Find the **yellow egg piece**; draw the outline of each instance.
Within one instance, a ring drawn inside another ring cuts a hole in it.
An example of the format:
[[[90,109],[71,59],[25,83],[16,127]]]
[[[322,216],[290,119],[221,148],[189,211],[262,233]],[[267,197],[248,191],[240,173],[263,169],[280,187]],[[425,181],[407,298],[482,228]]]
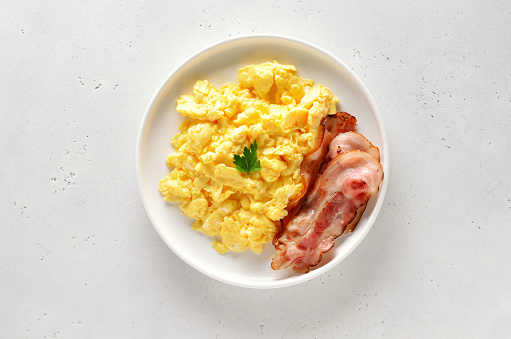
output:
[[[200,80],[193,86],[193,95],[182,95],[177,101],[176,110],[187,118],[179,127],[179,132],[171,141],[176,150],[167,157],[166,162],[172,171],[158,183],[158,187],[165,200],[179,205],[184,214],[194,219],[193,229],[212,237],[212,246],[218,253],[241,252],[250,249],[256,253],[261,253],[264,245],[272,240],[276,232],[275,223],[287,215],[286,208],[290,200],[297,197],[303,189],[300,167],[303,157],[317,146],[319,124],[328,114],[335,114],[338,100],[329,89],[310,80],[298,76],[295,65],[283,65],[273,61],[239,68],[237,83],[228,82],[218,88],[206,80]],[[234,164],[233,154],[242,156],[245,148],[249,148],[257,141],[257,158],[260,162],[260,170],[248,173],[239,171]]]

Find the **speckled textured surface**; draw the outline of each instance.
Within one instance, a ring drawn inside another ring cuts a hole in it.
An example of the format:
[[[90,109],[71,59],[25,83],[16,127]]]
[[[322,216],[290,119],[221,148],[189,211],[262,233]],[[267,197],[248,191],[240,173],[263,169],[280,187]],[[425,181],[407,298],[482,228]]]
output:
[[[0,160],[0,226],[0,338],[286,338],[449,337],[506,338],[511,332],[511,184],[510,137],[511,121],[511,3],[499,0],[490,4],[478,1],[382,2],[289,2],[259,1],[255,3],[131,1],[106,1],[92,3],[69,1],[41,2],[30,1],[4,2],[0,17]],[[385,122],[390,145],[391,175],[383,208],[369,235],[347,259],[320,278],[286,289],[256,290],[233,287],[213,280],[189,267],[168,249],[152,227],[141,204],[135,179],[135,150],[138,128],[147,105],[164,78],[183,60],[205,46],[222,39],[248,33],[275,33],[304,39],[328,50],[349,65],[362,79],[376,100]]]

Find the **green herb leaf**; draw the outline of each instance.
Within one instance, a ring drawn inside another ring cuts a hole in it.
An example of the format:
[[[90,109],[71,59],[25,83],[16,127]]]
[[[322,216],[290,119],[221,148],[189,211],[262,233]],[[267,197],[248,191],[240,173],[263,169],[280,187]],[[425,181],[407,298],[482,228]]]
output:
[[[243,151],[243,156],[235,154],[233,155],[234,159],[233,163],[236,165],[236,169],[241,172],[246,172],[248,176],[251,171],[259,171],[261,168],[260,162],[257,158],[257,142],[255,141],[249,148],[245,147]]]

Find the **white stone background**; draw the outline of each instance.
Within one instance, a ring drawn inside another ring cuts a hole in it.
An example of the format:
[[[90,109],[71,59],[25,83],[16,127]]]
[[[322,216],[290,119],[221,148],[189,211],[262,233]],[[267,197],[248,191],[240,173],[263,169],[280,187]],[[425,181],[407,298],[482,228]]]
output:
[[[490,338],[509,338],[511,333],[511,1],[256,1],[3,1],[0,13],[0,338]],[[389,186],[382,210],[368,236],[349,257],[325,275],[293,287],[270,290],[257,290],[234,287],[206,277],[180,260],[156,234],[143,208],[136,184],[135,150],[139,126],[151,97],[168,74],[186,58],[206,46],[223,39],[249,33],[287,34],[323,47],[348,64],[367,86],[381,110],[389,139],[391,162]]]

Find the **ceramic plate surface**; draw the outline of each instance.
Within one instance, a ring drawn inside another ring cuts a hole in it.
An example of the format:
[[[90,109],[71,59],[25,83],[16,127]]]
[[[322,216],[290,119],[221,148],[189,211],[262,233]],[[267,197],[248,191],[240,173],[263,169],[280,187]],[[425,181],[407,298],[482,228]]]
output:
[[[271,35],[251,35],[225,40],[204,49],[186,60],[169,75],[150,102],[140,128],[137,146],[137,178],[142,201],[154,228],[169,247],[183,260],[201,272],[220,281],[239,286],[257,288],[269,288],[289,286],[318,276],[330,269],[347,257],[360,243],[373,225],[383,201],[388,180],[389,161],[386,135],[380,114],[369,92],[358,78],[344,63],[328,52],[307,42],[287,37]],[[183,94],[192,94],[193,86],[197,80],[207,80],[217,87],[228,81],[237,83],[237,70],[243,66],[274,60],[282,64],[296,65],[299,75],[326,86],[340,99],[339,110],[348,112],[356,117],[358,122],[357,131],[361,133],[380,149],[381,159],[385,175],[379,193],[371,198],[363,216],[353,234],[340,236],[331,250],[323,256],[323,260],[307,274],[295,274],[291,270],[273,271],[270,266],[275,249],[269,242],[261,255],[257,255],[249,250],[243,253],[218,254],[211,246],[212,238],[191,229],[192,221],[181,212],[177,205],[165,202],[157,187],[159,181],[170,172],[165,163],[166,156],[174,151],[169,140],[178,132],[178,127],[183,118],[176,110],[176,99]]]

